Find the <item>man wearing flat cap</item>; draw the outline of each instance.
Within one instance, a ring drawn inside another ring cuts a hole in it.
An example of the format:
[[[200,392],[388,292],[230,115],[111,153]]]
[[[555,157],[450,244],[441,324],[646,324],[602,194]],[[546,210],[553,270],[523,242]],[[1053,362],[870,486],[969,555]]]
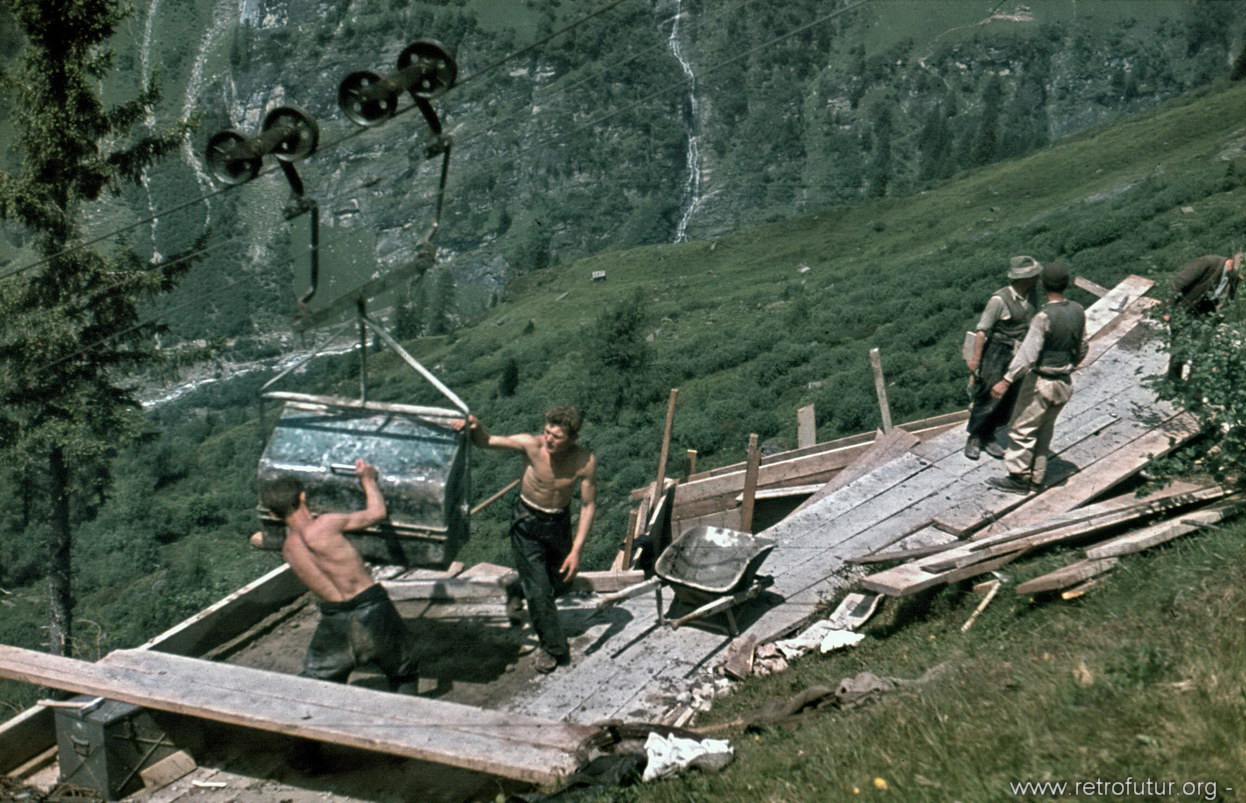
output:
[[[967,429],[968,434],[964,451],[966,457],[975,461],[983,450],[995,458],[1004,457],[1004,449],[994,440],[997,430],[1007,425],[1012,415],[1017,395],[1016,389],[1010,389],[1000,398],[993,398],[991,389],[1004,375],[1015,352],[1025,335],[1036,308],[1033,292],[1042,266],[1031,256],[1016,256],[1011,259],[1008,274],[1011,283],[991,295],[977,325],[972,353],[967,360],[968,369],[975,381]]]
[[[1026,335],[1003,377],[991,390],[992,396],[1001,398],[1020,381],[1017,409],[1009,428],[1009,444],[1003,461],[1008,473],[1005,477],[993,477],[987,480],[992,487],[1013,493],[1026,494],[1041,487],[1045,476],[1047,457],[1057,417],[1072,396],[1071,374],[1086,356],[1085,314],[1082,306],[1063,297],[1069,281],[1068,269],[1057,263],[1042,267],[1041,282],[1047,301],[1030,322]]]

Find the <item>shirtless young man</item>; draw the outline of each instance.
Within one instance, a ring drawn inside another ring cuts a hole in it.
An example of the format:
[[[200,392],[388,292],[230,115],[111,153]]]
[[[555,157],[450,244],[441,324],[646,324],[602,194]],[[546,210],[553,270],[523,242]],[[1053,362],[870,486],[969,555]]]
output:
[[[469,427],[473,443],[480,448],[509,449],[523,453],[525,465],[509,534],[514,558],[531,620],[542,646],[535,659],[535,669],[542,673],[552,672],[557,665],[569,662],[569,647],[558,620],[555,597],[566,589],[579,568],[582,551],[596,513],[596,458],[576,442],[582,418],[573,406],[560,405],[546,410],[543,434],[491,435],[474,415],[458,423],[458,428]],[[577,482],[581,496],[578,525],[572,537],[570,503]]]
[[[381,584],[375,582],[355,547],[347,539],[343,532],[366,529],[386,519],[387,508],[379,489],[377,468],[358,458],[354,466],[365,496],[365,509],[349,513],[325,513],[314,517],[308,508],[306,494],[297,478],[283,477],[264,488],[260,502],[286,523],[288,529],[282,552],[292,571],[320,600],[321,619],[309,645],[300,676],[345,683],[357,663],[374,660],[388,678],[392,689],[401,693],[416,693],[415,642]]]

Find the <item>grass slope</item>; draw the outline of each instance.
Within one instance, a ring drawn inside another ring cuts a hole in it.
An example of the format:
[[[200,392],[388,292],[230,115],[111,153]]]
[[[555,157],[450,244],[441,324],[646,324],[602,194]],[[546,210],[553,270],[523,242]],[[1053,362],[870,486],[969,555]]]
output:
[[[1080,799],[1236,800],[1246,788],[1246,524],[1174,541],[1167,547],[1125,558],[1099,588],[1073,602],[1037,602],[1003,591],[966,634],[959,631],[980,598],[953,587],[904,610],[886,609],[866,629],[867,639],[850,652],[804,656],[784,673],[748,681],[698,723],[729,722],[768,700],[788,697],[815,683],[832,687],[861,671],[912,680],[939,666],[934,680],[882,697],[862,708],[813,712],[790,724],[749,735],[733,729],[713,736],[732,739],[738,760],[720,775],[689,775],[628,794],[624,800],[685,801],[739,799],[774,801],[892,800],[897,801],[974,801]],[[1012,786],[1027,782],[1124,782],[1133,778],[1135,794],[1112,794],[1112,787],[1090,787],[1092,794]],[[1017,581],[1052,568],[1058,561],[1052,555],[1007,571]],[[1165,794],[1136,794],[1149,779]]]

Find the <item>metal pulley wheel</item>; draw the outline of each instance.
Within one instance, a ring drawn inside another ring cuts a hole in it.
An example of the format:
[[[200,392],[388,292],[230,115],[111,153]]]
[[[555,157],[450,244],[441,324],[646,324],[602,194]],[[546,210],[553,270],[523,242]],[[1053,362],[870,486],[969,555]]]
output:
[[[207,144],[205,155],[211,174],[220,181],[227,184],[239,184],[244,183],[256,177],[260,171],[262,160],[260,155],[248,156],[241,153],[247,139],[235,131],[221,131],[214,135]]]
[[[406,72],[413,64],[419,67],[417,79],[409,85],[408,89],[414,97],[429,99],[440,96],[453,86],[457,73],[456,61],[447,48],[435,40],[417,40],[404,49],[398,58],[397,65],[400,72]]]
[[[312,155],[318,146],[319,131],[318,126],[314,119],[295,107],[285,106],[275,108],[266,115],[262,125],[262,139],[271,134],[277,139],[271,150],[275,158],[288,162],[298,161]]]
[[[384,79],[374,72],[364,70],[351,73],[339,84],[338,105],[348,119],[360,126],[373,126],[385,121],[396,113],[398,102],[398,91],[383,83]]]

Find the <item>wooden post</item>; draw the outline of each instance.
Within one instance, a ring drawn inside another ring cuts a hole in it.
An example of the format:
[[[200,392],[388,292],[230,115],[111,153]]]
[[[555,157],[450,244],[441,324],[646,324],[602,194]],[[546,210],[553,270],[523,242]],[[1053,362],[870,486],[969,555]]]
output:
[[[611,570],[620,571],[630,567],[633,555],[634,540],[639,512],[638,508],[631,508],[629,512],[629,518],[624,543]]]
[[[521,478],[517,478],[488,498],[478,504],[470,510],[469,516],[473,516],[498,500],[519,484]]]
[[[657,476],[650,498],[650,509],[656,506],[658,497],[665,491],[664,483],[675,411],[678,392],[678,388],[671,388],[665,420],[663,438],[662,438]]]
[[[811,404],[797,409],[797,448],[805,448],[815,445],[816,439],[815,405]]]
[[[869,352],[882,420],[882,430],[885,435],[892,430],[891,414],[887,397],[879,350],[878,348],[873,348]]]
[[[688,467],[687,468],[687,475],[690,476],[696,473],[696,465],[698,452],[694,449],[686,449]]]
[[[740,529],[745,532],[752,533],[752,522],[757,482],[761,457],[758,445],[758,437],[757,433],[751,433],[749,437],[747,463],[740,516]]]

